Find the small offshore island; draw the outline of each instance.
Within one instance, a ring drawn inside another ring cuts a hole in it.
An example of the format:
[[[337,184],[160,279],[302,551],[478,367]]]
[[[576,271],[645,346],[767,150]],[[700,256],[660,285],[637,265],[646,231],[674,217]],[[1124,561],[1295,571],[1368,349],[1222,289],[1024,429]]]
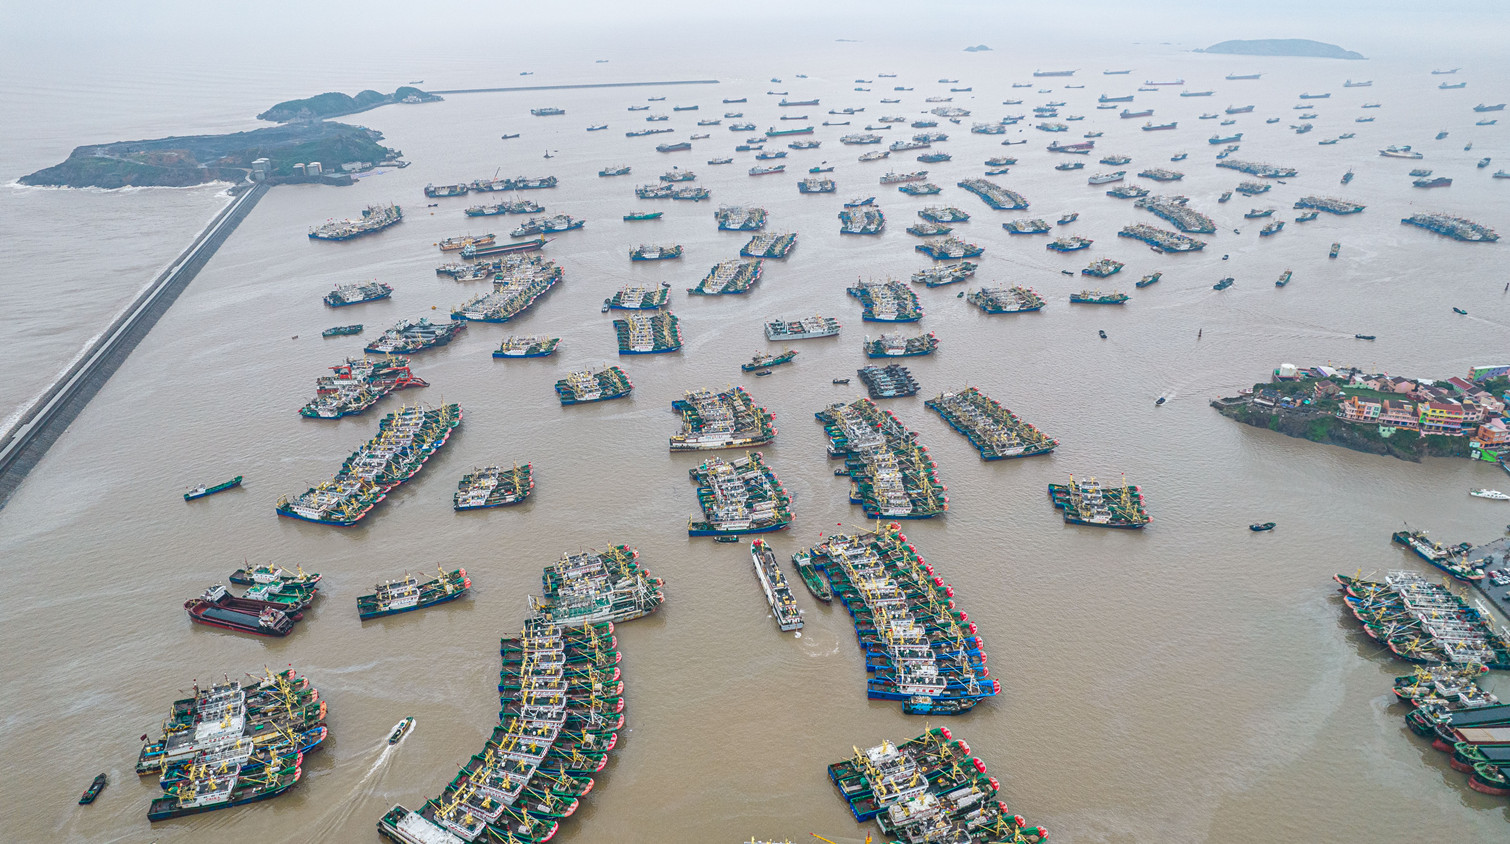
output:
[[[379,143],[383,133],[368,128],[326,121],[322,118],[355,113],[391,103],[418,103],[438,101],[439,97],[405,86],[387,96],[368,90],[353,97],[339,92],[280,103],[259,115],[259,119],[275,121],[286,125],[219,135],[176,136],[147,140],[124,141],[76,147],[66,161],[19,178],[20,183],[29,186],[122,188],[151,186],[184,187],[215,181],[244,182],[260,159],[265,159],[267,183],[316,181],[337,184],[349,183],[349,177],[338,174],[300,174],[295,168],[306,162],[327,162],[331,168],[365,169],[378,164],[394,164],[402,153]]]
[[[1350,60],[1366,60],[1365,56],[1353,51],[1345,50],[1339,46],[1307,39],[1254,39],[1224,41],[1201,50],[1197,48],[1194,52],[1240,55],[1290,57],[1332,58]]]

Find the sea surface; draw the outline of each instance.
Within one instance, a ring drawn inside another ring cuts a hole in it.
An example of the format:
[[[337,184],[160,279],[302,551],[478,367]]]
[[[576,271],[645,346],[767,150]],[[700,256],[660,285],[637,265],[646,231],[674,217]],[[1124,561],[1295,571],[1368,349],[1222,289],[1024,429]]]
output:
[[[348,119],[380,130],[413,166],[371,173],[349,188],[286,186],[270,192],[0,511],[0,775],[11,841],[375,841],[381,814],[437,795],[497,722],[497,638],[518,633],[542,567],[564,553],[624,542],[667,587],[662,611],[617,628],[628,704],[618,750],[558,842],[864,839],[824,775],[827,763],[944,722],[987,763],[1008,806],[1064,842],[1504,840],[1510,803],[1477,793],[1404,724],[1389,679],[1409,671],[1362,634],[1338,601],[1333,573],[1422,567],[1388,540],[1406,522],[1444,540],[1487,541],[1505,529],[1510,505],[1467,497],[1468,488],[1510,484],[1491,464],[1370,456],[1238,425],[1207,406],[1292,361],[1444,378],[1510,359],[1510,304],[1500,245],[1461,244],[1398,222],[1421,209],[1459,213],[1510,234],[1507,126],[1476,127],[1473,104],[1510,99],[1503,55],[1462,62],[1466,90],[1439,91],[1426,59],[1396,54],[1361,63],[1203,55],[1154,43],[1078,53],[1073,43],[977,54],[889,43],[838,44],[813,35],[730,62],[710,43],[674,55],[618,45],[607,35],[568,51],[529,45],[510,56],[228,63],[193,75],[149,59],[107,81],[58,57],[40,59],[2,101],[20,120],[0,140],[4,182],[61,160],[81,142],[255,128],[251,115],[287,97],[425,80],[424,88],[715,78],[719,84],[452,96],[434,105],[384,107]],[[797,594],[808,620],[800,638],[776,632],[743,546],[685,537],[696,500],[686,472],[706,455],[669,454],[673,401],[689,389],[743,384],[778,417],[779,438],[761,451],[796,499],[793,529],[769,538],[783,559],[827,533],[867,526],[826,457],[817,409],[857,397],[861,339],[892,328],[864,323],[844,288],[858,279],[904,278],[929,264],[905,230],[922,207],[944,203],[972,214],[955,232],[987,249],[969,284],[919,291],[927,316],[902,332],[937,332],[940,352],[908,362],[923,392],[884,403],[929,446],[951,500],[945,517],[903,526],[978,626],[1004,693],[961,718],[927,720],[865,698],[863,661],[845,612]],[[15,413],[229,201],[222,186],[104,192],[32,189],[0,186],[0,310],[13,315],[0,346],[9,363],[0,414]],[[487,288],[435,275],[442,237],[510,229],[520,218],[464,218],[475,197],[425,200],[422,187],[495,176],[558,176],[561,187],[524,195],[589,222],[547,246],[566,279],[513,324],[473,324],[451,345],[412,358],[429,388],[391,395],[364,416],[326,423],[297,416],[317,377],[398,319],[437,318]],[[293,664],[329,702],[330,739],[305,759],[301,784],[273,802],[150,825],[144,815],[159,786],[132,773],[139,742],[192,683]],[[329,477],[386,413],[409,401],[460,403],[466,422],[418,476],[350,530],[276,518],[274,502]],[[180,605],[248,561],[322,572],[322,598],[288,639],[264,640],[191,625]],[[1116,231],[1156,217],[1085,183],[1091,173],[1162,166],[1187,174],[1169,187],[1219,223],[1199,254],[1157,255]],[[987,464],[921,402],[966,384],[976,386],[1062,443],[1052,456]],[[683,292],[747,239],[715,228],[711,213],[722,203],[766,207],[772,231],[799,231],[799,245],[746,296],[690,297]],[[624,283],[669,283],[686,344],[681,353],[616,359],[613,328],[598,304]],[[891,113],[917,120],[935,95],[974,112],[958,125],[940,120],[950,163],[918,165],[912,152],[865,164],[837,138]],[[1043,491],[1072,474],[1140,485],[1155,522],[1142,533],[1064,526]],[[378,581],[439,566],[467,568],[474,594],[447,607],[361,624],[352,603]],[[747,133],[693,125],[732,110],[763,130],[805,112],[822,148],[789,153],[785,175],[748,177],[755,155],[731,150]],[[457,515],[449,506],[457,479],[475,465],[534,463],[536,494],[523,506]],[[845,324],[839,338],[800,342],[795,363],[752,379],[738,365],[767,350],[762,322],[819,313]],[[551,387],[568,369],[619,362],[636,385],[631,399],[563,409]],[[1244,132],[1237,157],[1300,170],[1266,195],[1216,202],[1244,176],[1212,165],[1214,133]],[[404,224],[346,244],[309,241],[308,228],[389,201],[405,207]],[[1250,207],[1293,221],[1293,200],[1312,193],[1365,202],[1365,213],[1296,224],[1260,241]],[[995,212],[956,185],[998,154],[1020,159],[999,182],[1031,200],[1029,212]],[[1213,97],[1179,98],[1177,86],[1136,96],[1178,131],[1144,132],[1094,100],[1178,77]],[[1049,302],[1039,314],[986,317],[954,294],[984,284],[1034,286]],[[999,223],[1076,211],[1080,220],[1054,230],[1095,239],[1089,251],[1062,256]],[[695,171],[711,202],[637,201],[632,191],[673,167]],[[874,195],[889,221],[880,237],[841,237],[836,216],[846,198]],[[1072,131],[1049,136],[1027,119],[997,137],[967,129],[1059,100]],[[393,299],[332,312],[319,301],[334,285],[372,279],[394,285]],[[554,358],[500,363],[489,354],[509,333],[562,336]],[[1104,131],[1084,171],[1057,172],[1046,144]],[[883,173],[927,168],[941,195],[911,198],[877,182]],[[1070,306],[1067,295],[1086,287],[1132,292],[1124,307]],[[794,182],[826,160],[839,193],[801,196]],[[1327,92],[1308,135],[1293,134],[1299,92]],[[239,474],[245,487],[186,505],[179,491]],[[638,243],[682,243],[681,261],[630,263]],[[1085,280],[1077,271],[1100,256],[1127,262],[1112,280]],[[1412,167],[1455,178],[1448,189],[1412,189]],[[112,782],[93,807],[73,802],[98,771]],[[1411,144],[1427,153],[1418,163],[1378,157],[1385,144]],[[707,131],[691,152],[657,154],[654,146]],[[1197,115],[1253,103],[1231,128]],[[625,109],[662,95],[663,125]],[[321,339],[323,327],[363,322],[365,336]],[[408,714],[418,727],[395,749],[384,738]],[[1072,79],[1031,79],[1033,68],[1080,67]],[[646,125],[673,126],[675,135],[625,138]],[[664,219],[626,224],[623,213],[654,208]],[[781,109],[772,90],[822,105]],[[622,162],[634,175],[600,179],[598,169]],[[1125,168],[1097,165],[1105,152],[1132,156]],[[1134,292],[1132,282],[1157,270],[1162,282]]]

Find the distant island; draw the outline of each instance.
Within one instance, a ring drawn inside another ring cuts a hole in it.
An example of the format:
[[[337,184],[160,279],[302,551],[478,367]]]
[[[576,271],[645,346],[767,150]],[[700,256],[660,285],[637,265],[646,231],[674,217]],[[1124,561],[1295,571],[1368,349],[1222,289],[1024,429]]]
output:
[[[410,86],[405,86],[397,89],[394,93],[385,95],[373,90],[365,90],[354,96],[338,92],[329,92],[306,98],[282,102],[257,115],[257,119],[281,123],[303,120],[313,120],[350,115],[388,104],[435,102],[443,98]]]
[[[1366,60],[1365,56],[1355,52],[1346,50],[1336,45],[1305,39],[1256,39],[1252,40],[1231,40],[1218,43],[1198,52],[1239,55],[1330,58],[1352,60]]]
[[[76,147],[66,161],[20,178],[21,185],[116,188],[131,186],[191,186],[213,181],[244,182],[255,160],[269,158],[268,181],[316,181],[320,179],[297,174],[294,166],[316,161],[333,171],[347,163],[364,163],[369,166],[398,159],[400,152],[381,145],[382,133],[370,129],[339,123],[310,121],[222,135],[179,136],[148,140],[126,141]]]
[[[990,47],[983,44],[963,48],[965,52],[982,52],[991,51]]]

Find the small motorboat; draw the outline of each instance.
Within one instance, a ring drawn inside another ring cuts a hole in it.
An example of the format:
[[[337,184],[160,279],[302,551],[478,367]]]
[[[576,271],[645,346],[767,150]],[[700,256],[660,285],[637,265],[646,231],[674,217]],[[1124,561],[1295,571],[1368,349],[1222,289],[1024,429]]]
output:
[[[1483,498],[1493,500],[1510,501],[1510,495],[1497,490],[1487,489],[1472,489],[1469,494],[1475,497]]]
[[[1156,401],[1156,406],[1162,406],[1167,400],[1167,396],[1161,395]]]
[[[1249,527],[1250,531],[1258,532],[1271,531],[1277,524],[1273,522],[1266,522],[1259,524],[1251,524]]]
[[[398,743],[407,734],[414,724],[415,720],[411,715],[403,719],[395,725],[388,738],[388,744],[393,745]]]
[[[93,780],[91,784],[83,793],[78,802],[79,805],[87,805],[92,803],[103,789],[107,783],[107,778],[105,773],[100,773]]]
[[[1361,334],[1354,334],[1355,339],[1366,340],[1372,341],[1376,339],[1375,335]]]
[[[763,369],[755,372],[754,375],[757,377],[769,376],[773,373],[770,369]]]
[[[501,139],[506,140],[519,138],[520,136],[517,132],[512,134],[505,134],[501,135]]]
[[[1100,339],[1107,339],[1107,333],[1103,330],[1099,330],[1098,332]]]
[[[1068,276],[1074,276],[1074,275],[1073,271],[1065,270],[1061,270],[1061,273]]]
[[[724,535],[715,536],[715,542],[722,543],[736,543],[740,541],[738,536]]]
[[[837,378],[833,379],[832,383],[836,385],[847,384],[850,382],[850,378]]]
[[[1454,312],[1460,315],[1467,315],[1467,310],[1457,307],[1453,307]]]
[[[843,468],[834,470],[834,476],[844,476],[849,474],[848,470]]]

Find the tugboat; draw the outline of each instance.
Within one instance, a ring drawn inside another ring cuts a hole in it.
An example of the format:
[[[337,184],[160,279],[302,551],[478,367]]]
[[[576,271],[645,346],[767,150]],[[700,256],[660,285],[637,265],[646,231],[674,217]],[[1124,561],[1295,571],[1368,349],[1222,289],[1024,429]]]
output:
[[[100,773],[94,779],[90,785],[78,800],[78,805],[88,805],[92,803],[107,783],[107,778],[105,773]]]
[[[395,725],[388,738],[388,744],[391,745],[397,744],[410,730],[416,720],[411,716],[407,716]]]
[[[1276,526],[1276,522],[1264,522],[1266,523],[1250,524],[1249,529],[1254,532],[1259,532],[1270,531]]]
[[[243,480],[243,476],[236,476],[230,480],[211,486],[201,485],[183,494],[184,501],[190,501],[240,486]]]

